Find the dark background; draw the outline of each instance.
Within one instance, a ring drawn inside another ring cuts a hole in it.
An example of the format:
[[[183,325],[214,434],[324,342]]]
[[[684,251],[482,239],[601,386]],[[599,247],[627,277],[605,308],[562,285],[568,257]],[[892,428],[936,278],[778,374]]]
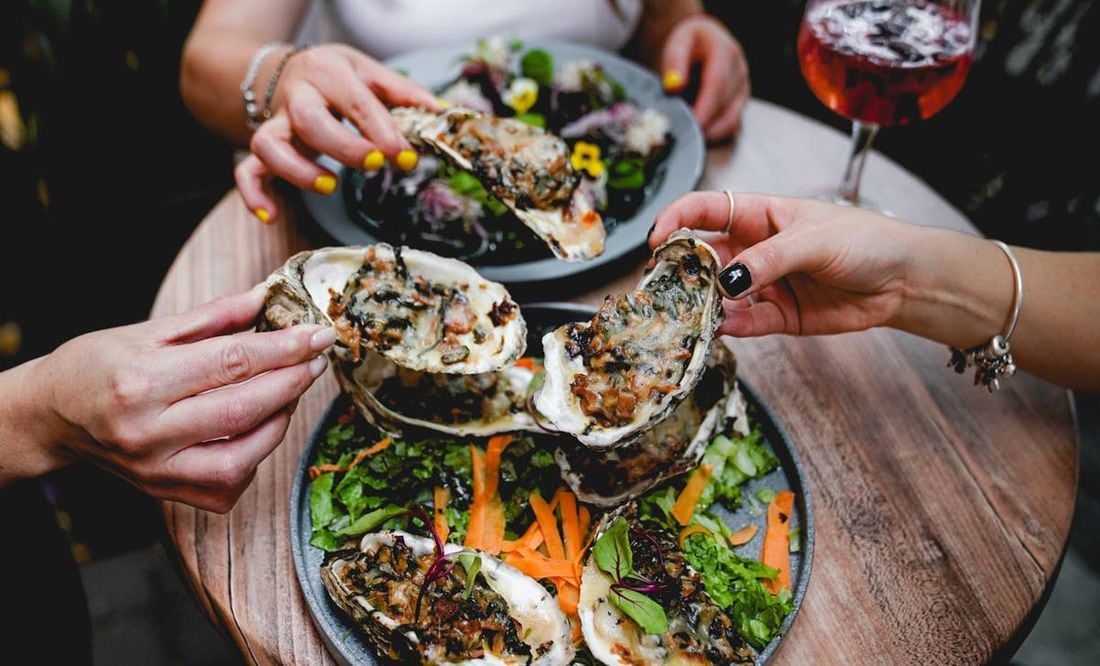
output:
[[[200,3],[196,0],[83,0],[8,0],[0,3],[0,339],[0,370],[45,353],[79,333],[143,319],[176,252],[201,218],[232,185],[230,147],[198,126],[182,105],[178,91],[179,51]],[[876,146],[927,181],[967,215],[985,234],[1020,245],[1063,250],[1100,250],[1100,130],[1100,9],[1090,0],[986,0],[977,61],[959,97],[943,113],[924,123],[881,132]],[[49,479],[50,494],[79,562],[101,561],[157,542],[163,528],[153,503],[112,476],[78,465]],[[848,125],[818,102],[804,85],[795,55],[795,36],[804,4],[797,0],[731,0],[706,3],[740,38],[750,62],[753,92],[846,131]],[[1085,513],[1096,518],[1094,472],[1087,463],[1081,471]]]

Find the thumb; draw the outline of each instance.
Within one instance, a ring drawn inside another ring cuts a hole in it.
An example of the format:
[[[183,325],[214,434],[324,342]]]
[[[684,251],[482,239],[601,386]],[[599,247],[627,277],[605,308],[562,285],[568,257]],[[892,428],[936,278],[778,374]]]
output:
[[[820,242],[811,242],[806,234],[795,231],[789,231],[776,234],[758,242],[742,251],[720,272],[718,281],[720,290],[727,299],[740,299],[756,293],[792,273],[809,272],[822,263],[820,255],[823,250]]]
[[[693,36],[691,26],[681,22],[670,33],[664,44],[661,61],[662,82],[666,93],[676,93],[684,89],[687,84],[690,70],[693,45]]]

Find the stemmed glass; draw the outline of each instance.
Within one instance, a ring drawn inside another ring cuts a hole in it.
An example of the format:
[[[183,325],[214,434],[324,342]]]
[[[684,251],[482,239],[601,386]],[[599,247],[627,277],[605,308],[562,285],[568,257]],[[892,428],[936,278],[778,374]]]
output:
[[[839,189],[829,191],[823,198],[851,205],[866,205],[858,193],[864,163],[878,129],[929,118],[944,108],[961,89],[973,60],[980,0],[807,0],[798,39],[798,52],[802,73],[813,93],[834,112],[853,121],[851,154]]]

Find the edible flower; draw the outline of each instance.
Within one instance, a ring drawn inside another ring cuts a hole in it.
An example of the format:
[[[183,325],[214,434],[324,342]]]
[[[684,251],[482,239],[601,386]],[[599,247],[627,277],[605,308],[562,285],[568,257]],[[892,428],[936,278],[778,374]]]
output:
[[[574,169],[587,172],[592,178],[599,178],[603,173],[605,169],[605,164],[600,160],[601,151],[598,145],[579,140],[574,146],[571,156],[571,163]]]
[[[535,105],[538,99],[538,84],[534,79],[523,77],[518,77],[513,80],[508,89],[503,96],[503,101],[519,114],[524,114]]]

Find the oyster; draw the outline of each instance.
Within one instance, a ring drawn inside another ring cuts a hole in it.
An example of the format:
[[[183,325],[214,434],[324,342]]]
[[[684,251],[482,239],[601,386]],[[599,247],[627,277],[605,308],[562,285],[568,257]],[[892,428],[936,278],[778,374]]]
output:
[[[408,107],[392,109],[391,114],[402,132],[414,145],[427,146],[460,168],[473,174],[525,224],[547,243],[556,256],[567,261],[579,261],[602,255],[606,233],[601,217],[594,207],[594,195],[591,190],[580,186],[581,179],[572,169],[568,145],[558,137],[542,129],[514,119],[502,118],[459,107],[436,114]]]
[[[715,336],[723,316],[716,278],[721,264],[713,249],[690,233],[676,232],[654,254],[656,265],[633,292],[607,299],[590,322],[570,323],[546,334],[543,339],[546,380],[534,396],[534,408],[558,430],[573,435],[584,445],[598,449],[625,446],[669,416],[701,378]]]
[[[461,375],[417,372],[400,367],[376,354],[369,354],[363,363],[346,369],[340,375],[344,389],[351,395],[361,413],[365,415],[376,414],[382,422],[377,425],[392,433],[400,435],[403,425],[407,424],[462,436],[484,436],[516,430],[538,430],[528,409],[528,391],[535,374],[530,368],[513,365],[495,372]]]
[[[351,368],[361,364],[368,353],[376,353],[401,366],[413,370],[454,374],[486,373],[509,365],[524,353],[527,326],[504,286],[482,279],[469,265],[426,252],[379,244],[366,247],[339,247],[299,253],[269,277],[260,328],[281,328],[303,322],[333,324],[339,336],[334,355]]]
[[[749,433],[744,398],[736,386],[734,354],[723,344],[719,343],[712,350],[705,373],[690,395],[675,408],[669,417],[628,445],[608,450],[594,450],[575,443],[562,445],[554,452],[563,479],[580,500],[600,507],[614,507],[639,496],[658,484],[692,469],[700,462],[708,444],[714,435],[732,430],[743,436]]]
[[[700,576],[684,559],[674,534],[661,530],[649,530],[636,519],[636,506],[628,505],[621,510],[608,515],[601,524],[601,533],[620,519],[627,521],[633,568],[637,577],[651,582],[659,588],[646,594],[664,609],[669,628],[662,634],[648,634],[610,600],[616,592],[611,577],[600,569],[594,556],[589,558],[583,570],[578,611],[585,643],[597,660],[608,665],[712,663],[723,664],[754,664],[754,654],[741,637],[731,617],[708,596]]]
[[[321,578],[332,600],[358,625],[381,654],[404,663],[439,664],[518,664],[551,665],[568,663],[574,653],[569,623],[552,596],[536,581],[490,555],[475,550],[464,551],[481,560],[468,598],[465,594],[467,576],[460,559],[454,557],[455,567],[427,585],[424,580],[436,557],[434,540],[396,531],[370,533],[362,539],[359,549],[339,551],[328,556],[321,567]],[[451,557],[465,549],[448,543],[444,552]]]

